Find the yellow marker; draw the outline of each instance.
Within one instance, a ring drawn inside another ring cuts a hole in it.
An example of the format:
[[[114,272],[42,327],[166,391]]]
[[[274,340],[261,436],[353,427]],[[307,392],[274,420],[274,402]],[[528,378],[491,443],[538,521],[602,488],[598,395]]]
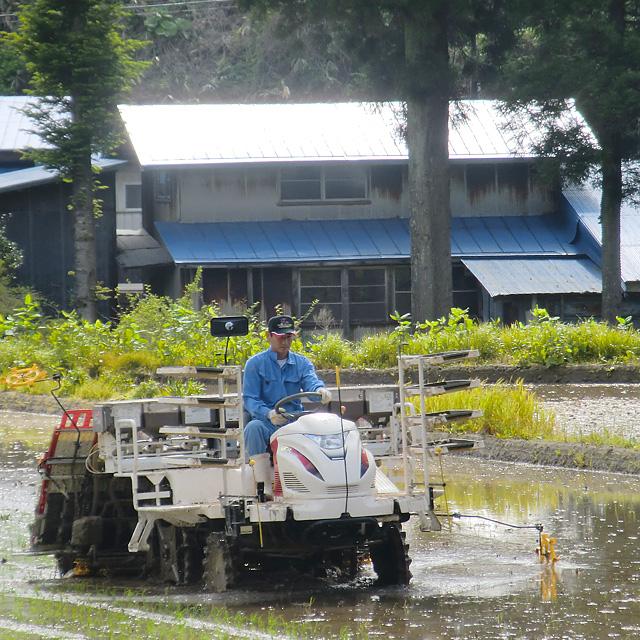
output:
[[[340,379],[340,367],[336,366],[335,368],[336,378],[336,386],[339,387],[341,386]]]
[[[85,577],[91,575],[91,569],[88,563],[82,559],[78,559],[74,561],[72,572],[73,577]]]
[[[540,592],[542,600],[548,602],[555,601],[557,598],[557,575],[555,569],[555,564],[545,565],[542,572],[540,584]]]
[[[35,364],[30,367],[22,368],[14,368],[10,370],[2,380],[3,384],[11,388],[15,388],[23,386],[30,386],[35,383],[43,380],[47,378],[47,373],[39,368]]]
[[[541,563],[544,559],[548,562],[554,563],[559,560],[559,556],[556,555],[555,547],[557,540],[544,533],[540,533],[540,544],[536,551],[539,555]]]

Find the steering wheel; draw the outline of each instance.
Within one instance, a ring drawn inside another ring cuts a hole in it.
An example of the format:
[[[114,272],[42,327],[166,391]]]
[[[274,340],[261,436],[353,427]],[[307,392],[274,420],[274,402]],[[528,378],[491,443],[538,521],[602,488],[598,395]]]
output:
[[[317,412],[319,408],[312,410],[307,410],[295,412],[289,412],[284,409],[284,405],[292,401],[311,396],[320,398],[320,394],[316,391],[305,391],[283,397],[274,405],[274,411],[282,415],[290,421],[297,420],[299,417]]]

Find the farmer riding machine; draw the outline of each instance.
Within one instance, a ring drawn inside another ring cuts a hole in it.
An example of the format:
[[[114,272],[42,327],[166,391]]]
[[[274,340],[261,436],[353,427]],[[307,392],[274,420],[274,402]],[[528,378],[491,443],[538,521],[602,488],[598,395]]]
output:
[[[272,464],[264,468],[244,456],[241,366],[227,364],[216,367],[164,367],[157,372],[163,376],[196,377],[207,381],[212,394],[101,403],[91,411],[65,411],[39,467],[42,479],[32,531],[32,551],[54,554],[62,573],[148,576],[179,584],[202,584],[209,590],[222,591],[239,582],[248,570],[272,571],[291,568],[340,581],[354,580],[363,561],[369,557],[380,585],[407,585],[412,577],[403,524],[416,514],[424,531],[441,529],[434,511],[434,497],[439,490],[428,481],[426,452],[433,448],[424,425],[462,416],[416,414],[403,392],[391,394],[393,426],[371,441],[372,445],[391,442],[379,456],[396,456],[404,470],[398,485],[385,476],[373,454],[362,444],[361,431],[338,401],[335,414],[311,409],[290,413],[290,402],[301,397],[318,400],[312,392],[283,398],[275,408],[290,420],[271,437]],[[249,329],[245,317],[212,319],[212,334],[219,337],[245,335]],[[421,486],[414,481],[412,449],[425,453]],[[462,441],[440,441],[439,450],[464,445]],[[415,429],[416,420],[422,423],[422,431]],[[469,352],[457,352],[459,357],[468,357]],[[377,429],[368,424],[367,435]]]

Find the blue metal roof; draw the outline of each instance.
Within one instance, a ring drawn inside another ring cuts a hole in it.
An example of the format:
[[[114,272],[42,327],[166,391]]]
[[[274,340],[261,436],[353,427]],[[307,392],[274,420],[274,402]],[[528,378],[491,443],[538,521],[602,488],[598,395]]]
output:
[[[600,222],[600,204],[601,194],[600,190],[587,188],[572,187],[564,190],[563,194],[569,207],[569,212],[575,215],[584,234],[595,251],[585,251],[595,262],[600,263],[602,239],[602,230]],[[621,206],[621,265],[622,281],[627,282],[640,282],[640,209],[626,203]]]
[[[487,291],[491,297],[509,295],[587,293],[602,293],[600,269],[587,257],[509,257],[507,258],[462,258],[462,261]]]
[[[189,223],[155,222],[160,237],[176,264],[244,264],[295,263],[329,261],[408,259],[410,254],[410,236],[408,220],[399,218],[343,220],[336,219],[322,220],[247,222]],[[558,216],[452,218],[452,256],[561,255],[577,255],[578,249],[572,242],[575,236],[575,226],[568,225]]]

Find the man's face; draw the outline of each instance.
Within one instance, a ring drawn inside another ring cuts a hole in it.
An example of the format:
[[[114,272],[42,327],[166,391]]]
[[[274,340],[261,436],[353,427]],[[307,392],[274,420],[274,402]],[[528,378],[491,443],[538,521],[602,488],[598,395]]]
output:
[[[291,333],[280,335],[273,333],[268,333],[268,338],[271,350],[277,353],[278,359],[282,359],[286,358],[290,350],[291,344],[295,335]]]

